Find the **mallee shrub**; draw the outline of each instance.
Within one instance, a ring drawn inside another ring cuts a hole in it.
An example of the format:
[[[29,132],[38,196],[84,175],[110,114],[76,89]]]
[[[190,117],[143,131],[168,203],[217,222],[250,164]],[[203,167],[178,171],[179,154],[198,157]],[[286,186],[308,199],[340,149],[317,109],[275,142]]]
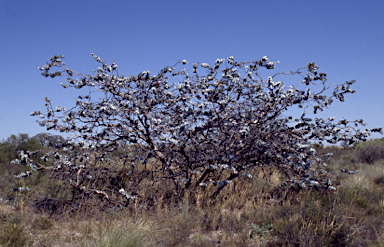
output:
[[[45,98],[46,114],[36,110],[31,115],[40,117],[39,124],[47,129],[73,133],[72,139],[67,141],[62,152],[51,152],[41,159],[55,159],[54,165],[47,167],[34,160],[38,169],[49,169],[80,192],[97,194],[108,200],[113,200],[111,194],[119,194],[129,200],[135,197],[125,183],[119,182],[135,175],[135,165],[151,166],[159,174],[153,176],[153,180],[168,179],[181,189],[202,189],[207,186],[216,186],[213,198],[227,185],[238,178],[251,179],[253,169],[277,168],[286,178],[282,185],[303,187],[333,188],[323,166],[323,160],[309,144],[326,141],[333,144],[339,142],[351,144],[358,140],[366,140],[371,131],[382,132],[382,128],[361,131],[358,126],[365,126],[363,120],[349,121],[345,119],[307,117],[309,111],[314,115],[331,105],[334,100],[344,101],[345,94],[354,93],[351,87],[355,81],[348,81],[342,84],[328,86],[326,74],[318,71],[319,67],[313,63],[289,73],[276,73],[266,78],[262,77],[262,69],[273,70],[277,65],[266,56],[257,61],[237,62],[232,56],[225,59],[218,59],[211,65],[204,63],[193,63],[191,69],[183,68],[189,62],[185,60],[166,67],[156,74],[146,71],[126,77],[120,74],[116,63],[108,64],[93,53],[93,58],[101,65],[91,74],[83,74],[66,67],[62,56],[53,56],[48,63],[39,67],[44,77],[67,77],[66,82],[61,84],[64,88],[89,89],[87,95],[79,95],[72,109],[53,105],[50,99]],[[114,166],[115,161],[108,154],[128,144],[135,148],[135,155],[128,153],[119,158],[130,169],[125,175],[104,189],[97,186],[97,181],[106,177],[108,167]],[[301,77],[302,84],[297,87],[291,86],[287,87],[277,79],[286,76]],[[291,107],[303,108],[303,112],[298,117],[286,116]],[[21,156],[24,163],[32,162],[27,152]]]

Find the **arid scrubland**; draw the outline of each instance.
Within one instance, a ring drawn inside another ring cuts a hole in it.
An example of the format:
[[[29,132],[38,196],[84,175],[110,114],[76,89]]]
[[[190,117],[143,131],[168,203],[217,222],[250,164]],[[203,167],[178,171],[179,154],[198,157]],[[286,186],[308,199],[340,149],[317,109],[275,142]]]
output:
[[[72,134],[68,139],[43,133],[31,138],[26,135],[12,136],[1,144],[1,226],[0,243],[5,246],[369,246],[382,245],[384,240],[383,217],[383,179],[383,139],[365,142],[373,131],[383,133],[383,128],[365,129],[366,124],[363,119],[350,120],[333,117],[319,118],[316,114],[329,108],[334,100],[344,102],[346,95],[354,93],[352,80],[339,84],[327,84],[327,75],[314,63],[287,73],[280,72],[265,76],[280,62],[271,62],[267,56],[255,61],[237,62],[232,55],[226,59],[216,59],[214,65],[196,62],[186,69],[187,59],[165,67],[155,75],[146,70],[137,75],[123,76],[114,61],[109,65],[96,55],[91,54],[100,67],[90,74],[83,74],[66,67],[62,55],[51,57],[49,62],[37,68],[45,78],[67,77],[65,83],[59,83],[65,90],[80,90],[73,107],[55,106],[53,100],[45,98],[46,113],[35,111],[30,114],[37,117],[39,125],[47,129]],[[287,116],[291,108],[303,109],[299,116]],[[286,86],[280,79],[292,78],[296,85]],[[318,143],[343,144],[343,148],[322,146]]]
[[[334,153],[325,170],[329,173],[334,173],[335,190],[276,186],[283,182],[277,171],[269,170],[267,175],[255,170],[254,177],[251,181],[243,179],[230,184],[214,200],[209,197],[214,189],[209,187],[204,191],[177,193],[172,183],[152,184],[147,174],[151,173],[149,167],[135,170],[136,175],[142,174],[143,181],[137,189],[141,193],[124,207],[102,208],[100,202],[103,196],[92,202],[74,200],[74,191],[57,180],[50,179],[48,173],[41,171],[20,179],[15,179],[13,175],[22,172],[23,167],[12,164],[5,160],[10,147],[2,143],[0,222],[0,245],[5,246],[382,246],[384,242],[384,173],[384,143],[382,138],[343,148],[314,146],[319,153]],[[30,190],[20,192],[20,188],[29,185]],[[38,145],[28,140],[24,145]]]

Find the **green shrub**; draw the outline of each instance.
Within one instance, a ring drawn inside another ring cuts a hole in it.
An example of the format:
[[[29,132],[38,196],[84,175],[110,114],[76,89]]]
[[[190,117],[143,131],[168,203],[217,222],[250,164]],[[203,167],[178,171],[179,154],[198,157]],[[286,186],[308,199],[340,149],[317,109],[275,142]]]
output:
[[[17,158],[18,154],[18,151],[24,150],[25,151],[30,151],[37,150],[42,148],[41,144],[33,137],[31,138],[26,134],[18,134],[18,136],[14,135],[12,135],[4,141],[0,143],[0,163],[5,163]]]
[[[360,143],[356,145],[356,149],[355,154],[357,160],[363,163],[372,164],[376,162],[381,159],[384,159],[384,138],[380,138],[382,139],[377,139],[368,141],[364,143]]]
[[[263,238],[268,236],[271,231],[273,231],[273,225],[271,224],[267,224],[263,223],[260,227],[258,224],[254,224],[252,222],[250,226],[251,228],[251,237],[258,236],[261,241]]]

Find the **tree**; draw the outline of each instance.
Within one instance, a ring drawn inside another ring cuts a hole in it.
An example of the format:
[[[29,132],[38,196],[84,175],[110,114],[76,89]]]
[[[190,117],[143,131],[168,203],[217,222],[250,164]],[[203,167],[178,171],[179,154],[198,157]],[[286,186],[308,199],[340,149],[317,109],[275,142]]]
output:
[[[0,143],[0,162],[3,163],[8,162],[13,159],[14,159],[18,156],[18,152],[22,150],[26,151],[27,150],[31,150],[38,149],[41,147],[37,141],[34,137],[30,138],[27,134],[18,134],[17,136],[12,134],[11,136],[7,138],[8,139]]]
[[[34,137],[42,146],[47,147],[52,147],[59,148],[64,146],[68,143],[67,142],[64,137],[63,137],[59,135],[52,135],[48,133],[40,133],[34,136]]]
[[[281,185],[330,188],[330,183],[327,177],[321,172],[322,160],[311,147],[310,143],[326,141],[333,144],[342,141],[351,144],[358,140],[366,140],[371,132],[382,132],[381,128],[361,131],[358,127],[365,125],[363,120],[349,121],[345,119],[337,121],[332,117],[327,119],[306,117],[307,112],[313,110],[314,114],[330,106],[334,99],[344,101],[344,94],[355,93],[350,87],[355,81],[348,81],[340,85],[326,85],[326,74],[318,72],[319,67],[314,63],[310,63],[305,67],[289,73],[277,73],[264,79],[261,75],[260,69],[273,70],[277,63],[269,61],[266,56],[257,61],[237,62],[231,57],[216,60],[214,65],[194,63],[190,74],[185,68],[179,70],[175,67],[187,64],[187,60],[183,60],[172,66],[167,66],[154,76],[148,71],[126,77],[118,73],[116,62],[109,65],[92,53],[93,58],[101,65],[90,75],[79,73],[66,67],[61,55],[52,57],[48,63],[39,68],[45,77],[67,76],[67,83],[60,83],[65,88],[89,88],[89,94],[79,96],[74,107],[67,111],[64,107],[54,107],[49,99],[45,98],[47,111],[46,115],[37,110],[31,114],[43,118],[38,122],[42,126],[54,130],[73,133],[72,142],[65,155],[55,153],[57,160],[54,167],[44,167],[58,172],[65,171],[66,175],[60,176],[73,186],[84,191],[93,191],[110,199],[110,194],[93,187],[83,185],[92,168],[111,165],[107,155],[124,143],[132,145],[138,155],[122,157],[127,164],[131,164],[131,175],[135,165],[150,165],[160,172],[161,176],[174,182],[179,188],[192,189],[208,186],[217,186],[213,198],[229,183],[241,176],[252,178],[252,170],[259,169],[277,168],[286,178],[286,182]],[[277,76],[294,75],[301,77],[302,85],[298,87],[285,87],[281,81],[276,81]],[[283,116],[288,109],[295,106],[303,109],[303,113],[296,118]],[[128,198],[132,197],[118,184],[107,189],[122,194]],[[327,90],[332,90],[330,97],[325,94]]]

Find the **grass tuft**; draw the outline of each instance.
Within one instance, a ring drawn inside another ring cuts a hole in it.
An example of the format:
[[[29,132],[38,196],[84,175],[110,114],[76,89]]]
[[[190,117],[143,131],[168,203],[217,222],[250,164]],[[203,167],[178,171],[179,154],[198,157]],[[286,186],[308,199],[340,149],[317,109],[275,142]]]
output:
[[[143,221],[134,222],[126,219],[122,221],[108,221],[91,228],[88,226],[84,229],[83,234],[83,238],[80,246],[89,247],[112,247],[116,246],[127,247],[132,247],[151,246],[152,233],[152,223]]]

